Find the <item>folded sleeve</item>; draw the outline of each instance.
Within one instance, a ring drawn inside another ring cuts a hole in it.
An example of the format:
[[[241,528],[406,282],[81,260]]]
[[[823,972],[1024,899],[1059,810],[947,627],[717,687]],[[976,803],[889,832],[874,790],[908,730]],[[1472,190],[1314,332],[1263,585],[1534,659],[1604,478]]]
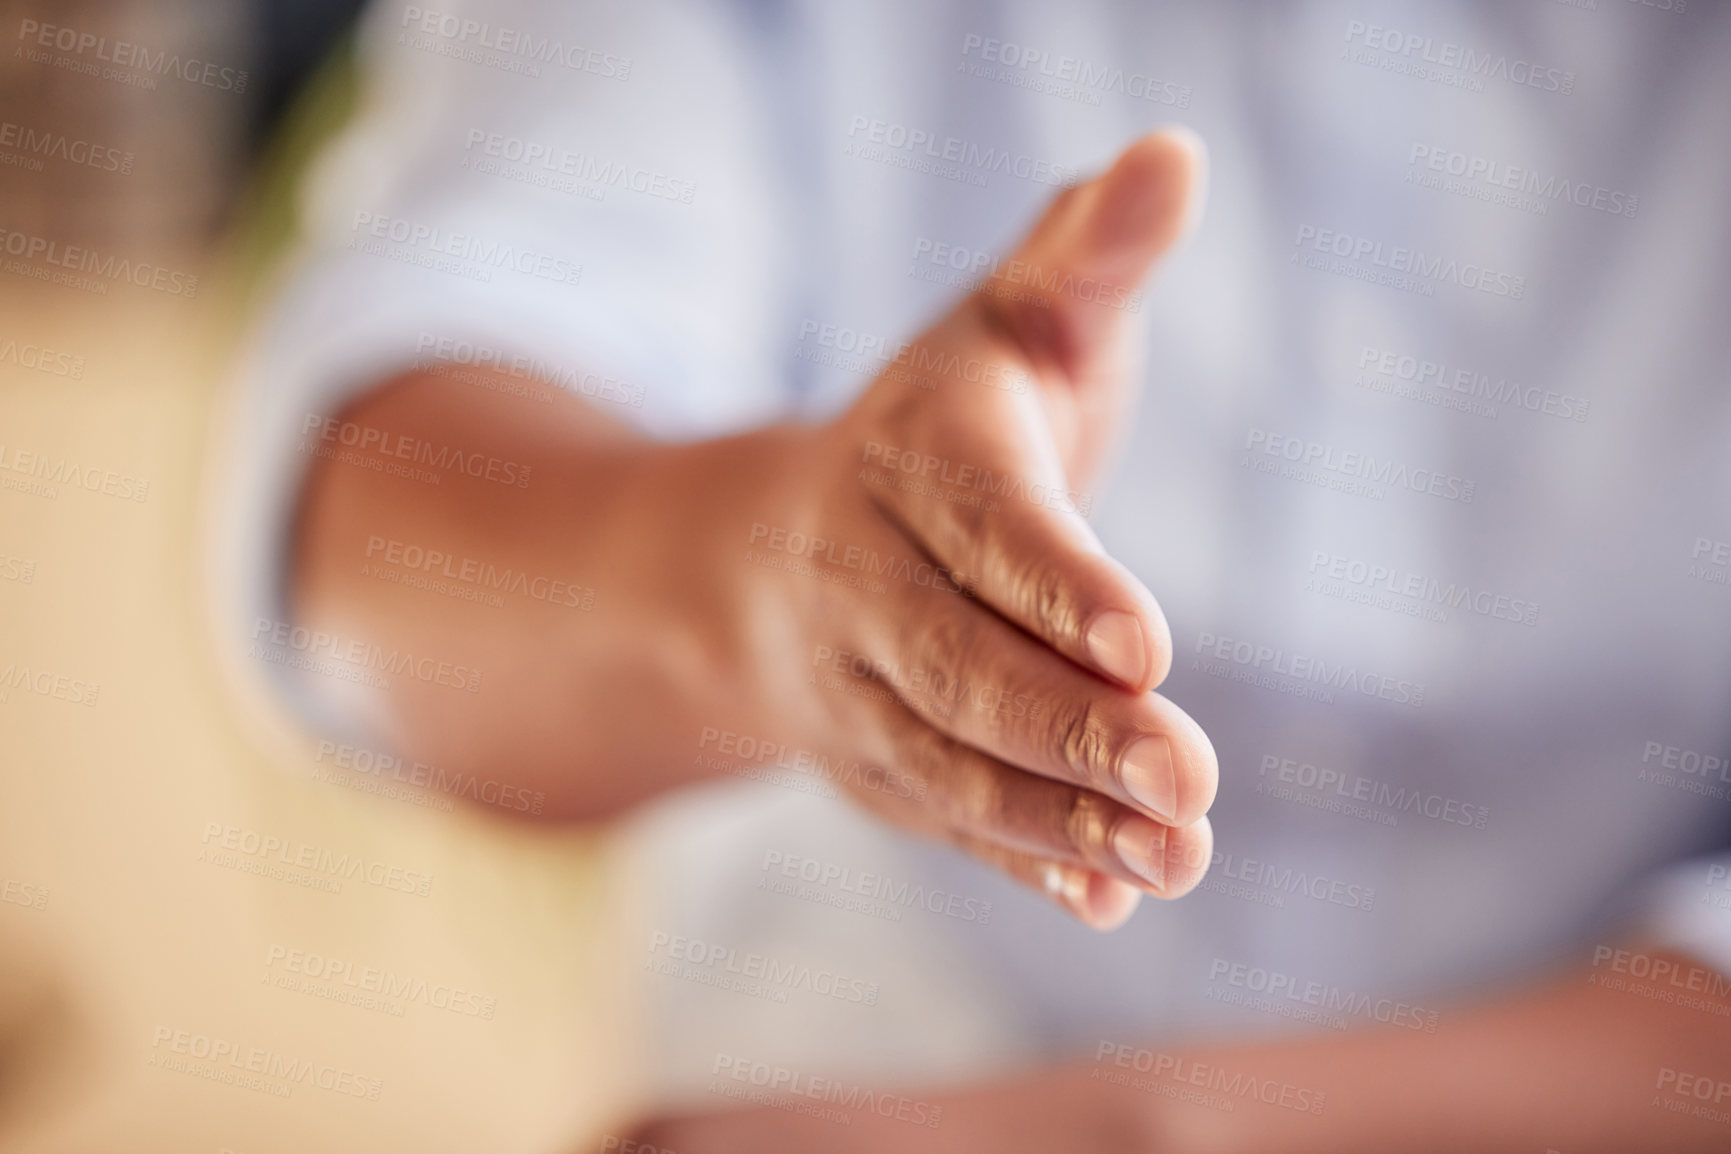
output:
[[[287,696],[304,722],[324,731],[365,735],[364,690],[340,676],[313,676],[284,633],[286,537],[317,429],[363,391],[416,365],[478,381],[490,366],[513,378],[555,382],[662,439],[710,437],[772,420],[788,406],[775,346],[785,277],[773,148],[764,133],[753,26],[733,8],[663,0],[627,5],[460,0],[435,11],[392,3],[373,8],[358,47],[364,95],[355,119],[323,154],[299,191],[299,236],[242,348],[217,469],[223,480],[215,529],[217,625],[241,671]]]
[[[1723,853],[1686,860],[1656,875],[1644,887],[1639,906],[1639,930],[1645,939],[1693,957],[1723,974],[1731,977],[1731,849]]]

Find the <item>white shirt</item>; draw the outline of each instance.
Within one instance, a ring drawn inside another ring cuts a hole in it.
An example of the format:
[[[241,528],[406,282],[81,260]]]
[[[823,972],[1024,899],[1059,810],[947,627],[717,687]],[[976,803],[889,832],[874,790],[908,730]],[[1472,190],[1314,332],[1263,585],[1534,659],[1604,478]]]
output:
[[[662,981],[668,1081],[696,1088],[717,1045],[757,1045],[848,1068],[886,1060],[965,1068],[987,1050],[944,1026],[1025,1054],[1070,1052],[1148,1031],[1280,1029],[1307,1011],[1246,1012],[1250,972],[1431,1008],[1481,983],[1593,962],[1632,919],[1731,972],[1731,899],[1720,854],[1731,837],[1731,336],[1730,10],[1633,4],[1297,5],[638,3],[442,0],[440,9],[379,4],[362,40],[370,98],[305,190],[306,240],[246,359],[229,539],[230,630],[242,644],[279,619],[284,521],[305,462],[303,421],[408,364],[516,357],[661,437],[701,437],[845,407],[875,370],[848,346],[907,340],[1013,246],[1060,182],[1101,169],[1137,133],[1177,120],[1208,140],[1212,174],[1206,218],[1139,302],[1149,346],[1141,408],[1092,515],[1102,539],[1162,600],[1178,651],[1165,692],[1205,725],[1221,758],[1216,865],[1203,891],[1097,937],[971,863],[902,840],[829,803],[774,789],[678,802],[648,831],[662,862],[657,930],[864,966],[882,989],[877,1010],[816,998],[796,1013],[693,982]],[[904,907],[898,923],[760,889],[792,854],[855,870],[842,887],[929,886],[975,918]],[[288,686],[317,725],[356,728],[354,712],[308,679]]]

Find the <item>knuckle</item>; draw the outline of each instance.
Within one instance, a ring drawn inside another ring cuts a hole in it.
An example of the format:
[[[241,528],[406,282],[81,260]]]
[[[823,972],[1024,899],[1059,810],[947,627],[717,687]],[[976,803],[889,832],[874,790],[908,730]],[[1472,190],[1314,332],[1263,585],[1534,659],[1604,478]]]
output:
[[[913,651],[921,654],[921,661],[928,675],[936,674],[954,679],[959,678],[972,664],[979,645],[979,622],[974,614],[958,612],[951,608],[915,626],[910,620],[909,629],[917,629],[917,641]]]
[[[1063,836],[1065,841],[1080,857],[1091,857],[1095,851],[1102,850],[1108,843],[1114,816],[1112,808],[1104,797],[1086,790],[1075,789],[1064,821]]]
[[[1045,728],[1045,742],[1049,756],[1066,766],[1085,784],[1105,783],[1109,775],[1111,744],[1110,728],[1097,702],[1083,699],[1063,698],[1057,701],[1048,716]]]
[[[932,786],[927,802],[931,816],[947,828],[974,833],[1003,829],[1011,819],[1011,802],[1003,784],[993,774],[976,772],[966,751],[948,738],[924,725],[918,725],[917,732],[909,737],[903,760],[914,767]]]
[[[983,502],[942,501],[939,515],[948,521],[948,535],[953,541],[961,563],[970,570],[977,570],[985,559],[1001,548],[994,538],[996,526]]]
[[[886,436],[899,445],[910,444],[914,436],[929,420],[928,411],[930,407],[923,393],[917,390],[893,389],[872,394],[878,403],[877,418],[873,427],[873,434]]]
[[[951,772],[951,760],[947,755],[947,742],[935,731],[921,721],[914,719],[903,725],[897,751],[897,760],[904,770],[919,774],[940,787],[947,785]]]
[[[869,791],[875,803],[893,808],[915,827],[925,829],[952,829],[960,827],[958,805],[963,801],[958,785],[958,771],[953,746],[940,734],[916,718],[908,718],[897,727],[890,760],[895,770],[909,780],[921,786],[911,799],[895,791]]]
[[[1008,827],[1012,816],[1007,792],[992,774],[976,774],[970,776],[964,787],[956,792],[960,794],[956,808],[961,819],[967,822],[970,828],[985,830],[1002,830]]]
[[[1076,601],[1068,574],[1061,568],[1045,560],[1035,560],[1025,567],[1018,584],[1023,592],[1024,604],[1029,617],[1050,639],[1066,639],[1076,636],[1080,629]]]

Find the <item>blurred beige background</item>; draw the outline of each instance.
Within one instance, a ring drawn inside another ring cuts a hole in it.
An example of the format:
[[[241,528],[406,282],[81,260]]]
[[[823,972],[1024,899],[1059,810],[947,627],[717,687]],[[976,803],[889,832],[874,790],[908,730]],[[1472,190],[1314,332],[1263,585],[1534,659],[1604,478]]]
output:
[[[232,93],[164,79],[153,89],[78,72],[16,50],[30,19],[246,65],[245,29],[220,4],[54,2],[0,7],[0,362],[0,1149],[8,1151],[574,1150],[595,1148],[637,1086],[628,866],[602,836],[511,823],[422,790],[381,798],[329,778],[329,758],[223,673],[207,624],[204,523],[224,365],[243,315],[255,245],[244,238],[273,190],[245,172],[239,145],[245,103]],[[83,286],[51,283],[70,245],[200,278],[192,299],[85,272]],[[279,840],[291,861],[304,847],[329,888],[312,888],[241,868],[265,855],[220,850],[225,838],[251,847],[250,834]],[[71,162],[50,139],[122,148],[135,158],[124,173]],[[425,896],[366,880],[430,874]]]
[[[84,359],[83,380],[0,364],[0,478],[42,484],[15,469],[23,453],[149,480],[143,503],[59,484],[41,492],[0,489],[0,575],[0,640],[0,873],[9,900],[0,903],[0,1146],[7,1150],[506,1150],[568,1150],[623,1100],[630,1069],[629,976],[618,961],[624,928],[610,907],[620,889],[606,846],[588,838],[366,793],[314,778],[316,746],[251,723],[221,679],[200,604],[199,500],[217,363],[211,322],[219,290],[195,303],[120,288],[107,300],[6,278],[0,302],[0,343],[25,340]],[[163,1026],[382,1081],[376,1102],[321,1090],[311,1077],[282,1098],[150,1064],[173,1051],[154,1042]],[[432,876],[425,898],[338,875],[340,893],[309,889],[200,859],[223,840],[205,836],[210,822]],[[289,949],[342,960],[363,990],[368,966],[416,983],[392,1012],[266,984],[267,974],[286,975]],[[497,1000],[492,1020],[435,1007],[446,986]],[[63,700],[96,685],[94,706]]]

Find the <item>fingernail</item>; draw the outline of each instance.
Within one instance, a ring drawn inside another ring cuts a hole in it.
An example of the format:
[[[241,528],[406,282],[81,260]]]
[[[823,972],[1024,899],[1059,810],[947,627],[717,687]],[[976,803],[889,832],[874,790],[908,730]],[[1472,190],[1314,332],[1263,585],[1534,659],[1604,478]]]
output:
[[[1185,218],[1178,231],[1178,237],[1187,236],[1199,227],[1207,205],[1210,170],[1210,159],[1206,141],[1197,133],[1185,125],[1167,124],[1160,130],[1165,134],[1182,141],[1191,151],[1195,160],[1193,175],[1194,184],[1189,193]]]
[[[1112,848],[1122,862],[1131,872],[1159,891],[1165,887],[1167,844],[1165,827],[1134,814],[1125,817],[1120,821],[1111,838]]]
[[[1043,868],[1043,885],[1047,896],[1056,898],[1065,888],[1065,880],[1063,872],[1056,863],[1046,863]]]
[[[1165,844],[1165,871],[1169,881],[1167,896],[1186,893],[1195,887],[1206,873],[1211,863],[1213,840],[1209,819],[1203,815],[1193,826],[1188,828],[1186,838],[1169,838]]]
[[[1086,644],[1093,661],[1108,675],[1127,684],[1139,685],[1145,676],[1147,668],[1147,653],[1141,625],[1131,614],[1120,611],[1106,611],[1097,617],[1086,634]]]
[[[1108,931],[1118,928],[1132,915],[1140,903],[1141,892],[1128,884],[1090,869],[1074,867],[1061,867],[1053,862],[1044,866],[1042,880],[1045,891],[1091,928],[1101,931]]]
[[[1159,735],[1141,737],[1129,747],[1123,755],[1120,767],[1120,777],[1126,790],[1134,800],[1168,823],[1174,818],[1176,810],[1176,782],[1170,743],[1166,737]]]

